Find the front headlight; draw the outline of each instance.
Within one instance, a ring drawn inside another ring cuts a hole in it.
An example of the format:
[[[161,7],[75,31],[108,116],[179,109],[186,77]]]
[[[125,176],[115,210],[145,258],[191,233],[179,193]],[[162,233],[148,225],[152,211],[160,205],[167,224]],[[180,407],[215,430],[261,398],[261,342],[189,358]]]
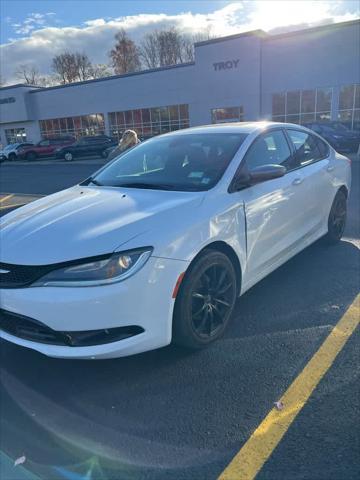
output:
[[[35,282],[32,286],[84,287],[85,286],[94,286],[105,285],[122,281],[132,276],[142,268],[148,260],[153,250],[150,246],[146,248],[124,252],[115,253],[106,258],[99,259],[89,262],[89,260],[83,263],[72,264],[66,267],[54,270],[45,275]]]

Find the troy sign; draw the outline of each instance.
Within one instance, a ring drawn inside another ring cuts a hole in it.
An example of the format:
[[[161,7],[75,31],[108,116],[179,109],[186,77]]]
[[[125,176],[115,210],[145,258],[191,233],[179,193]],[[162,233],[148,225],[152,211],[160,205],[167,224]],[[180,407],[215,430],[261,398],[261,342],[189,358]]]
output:
[[[238,68],[239,64],[239,59],[235,59],[237,60],[230,60],[223,62],[221,62],[213,63],[214,70],[216,71],[232,69]]]

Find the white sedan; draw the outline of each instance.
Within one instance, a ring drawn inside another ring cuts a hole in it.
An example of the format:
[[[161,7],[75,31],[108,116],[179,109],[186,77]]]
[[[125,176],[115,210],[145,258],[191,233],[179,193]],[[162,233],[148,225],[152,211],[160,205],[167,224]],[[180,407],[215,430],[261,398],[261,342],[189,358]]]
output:
[[[135,147],[113,161],[81,184],[39,200],[9,213],[0,219],[0,334],[4,339],[53,357],[72,358],[108,358],[134,354],[168,345],[171,341],[192,348],[200,348],[219,338],[227,327],[237,298],[260,280],[303,249],[322,237],[329,243],[338,243],[344,231],[351,176],[350,161],[338,153],[314,132],[296,125],[273,123],[247,123],[199,127],[159,136]]]

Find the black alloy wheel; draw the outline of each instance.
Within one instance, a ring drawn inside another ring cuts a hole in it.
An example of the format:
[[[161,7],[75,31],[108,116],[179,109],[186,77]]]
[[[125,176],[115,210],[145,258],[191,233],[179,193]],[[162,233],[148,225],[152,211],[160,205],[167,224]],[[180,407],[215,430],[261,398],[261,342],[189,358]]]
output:
[[[334,244],[338,243],[341,239],[345,230],[347,214],[347,198],[344,192],[341,189],[336,195],[332,205],[328,220],[328,232],[324,238],[328,244]]]
[[[237,285],[235,269],[231,261],[225,254],[210,249],[204,251],[190,268],[182,283],[175,306],[173,329],[173,338],[175,343],[192,348],[200,348],[219,338],[224,332],[233,311],[237,295]]]
[[[11,161],[16,161],[17,159],[17,155],[14,153],[10,153],[8,157],[8,160]]]

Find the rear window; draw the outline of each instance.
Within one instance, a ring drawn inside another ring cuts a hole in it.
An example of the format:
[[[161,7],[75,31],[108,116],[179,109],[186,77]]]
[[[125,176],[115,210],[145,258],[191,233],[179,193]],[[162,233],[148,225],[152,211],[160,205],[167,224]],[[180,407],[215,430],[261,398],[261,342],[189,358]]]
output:
[[[304,131],[289,129],[287,131],[296,151],[296,157],[297,161],[301,166],[305,166],[319,160],[323,159],[326,155],[326,151],[322,145],[323,144],[326,146],[319,138],[311,134]]]

